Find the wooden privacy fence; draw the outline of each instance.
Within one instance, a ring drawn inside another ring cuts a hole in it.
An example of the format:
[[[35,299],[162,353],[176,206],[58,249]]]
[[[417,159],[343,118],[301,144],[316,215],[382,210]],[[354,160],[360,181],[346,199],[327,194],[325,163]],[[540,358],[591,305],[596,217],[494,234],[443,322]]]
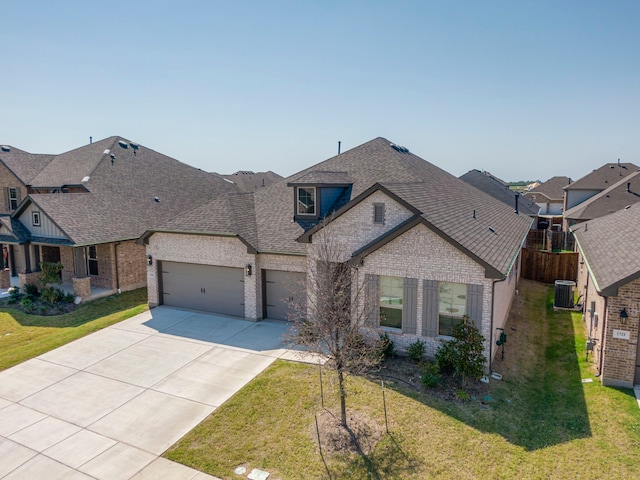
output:
[[[533,249],[522,248],[522,277],[524,278],[547,283],[553,283],[557,280],[567,280],[576,281],[577,277],[578,259],[578,253],[550,253]]]
[[[549,250],[549,244],[550,242],[552,251],[573,251],[575,246],[575,240],[572,233],[568,232],[560,232],[544,230],[531,230],[528,234],[526,242],[526,247],[532,249],[545,250]]]

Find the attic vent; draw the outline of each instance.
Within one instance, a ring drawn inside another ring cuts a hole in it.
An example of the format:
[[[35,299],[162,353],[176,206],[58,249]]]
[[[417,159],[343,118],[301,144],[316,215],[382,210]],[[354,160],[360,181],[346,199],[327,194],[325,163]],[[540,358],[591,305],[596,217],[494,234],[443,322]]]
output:
[[[224,178],[222,179],[229,183],[234,184],[236,183],[226,178]]]
[[[127,143],[124,141],[119,141],[118,144],[124,149],[128,149],[128,143]]]
[[[629,209],[631,206],[632,205],[628,205],[624,207],[625,210]]]
[[[110,155],[111,161],[112,166],[114,164],[117,157],[113,154]]]
[[[105,149],[103,153],[104,155],[105,153],[105,155],[110,153],[110,150],[109,149]]]
[[[133,150],[137,150],[139,149],[139,145],[135,143],[131,142],[129,144]]]
[[[155,196],[157,197],[154,197],[154,201],[157,203],[161,202],[160,201],[159,197]]]
[[[85,182],[88,182],[90,178],[90,176],[85,176],[82,180],[83,184]]]
[[[10,152],[10,147],[8,146],[3,146],[5,145],[1,146],[1,150],[4,152]]]
[[[389,145],[395,150],[401,153],[405,153],[405,154],[409,153],[409,150],[405,147],[394,144]]]
[[[488,227],[489,229],[489,231],[495,234],[496,234],[496,232],[495,228],[494,228],[490,226]]]

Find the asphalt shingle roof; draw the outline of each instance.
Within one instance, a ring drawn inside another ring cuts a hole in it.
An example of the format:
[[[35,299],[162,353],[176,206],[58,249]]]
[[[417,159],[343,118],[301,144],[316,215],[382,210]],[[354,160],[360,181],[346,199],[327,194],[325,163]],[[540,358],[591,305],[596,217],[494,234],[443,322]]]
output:
[[[634,171],[638,170],[639,167],[631,163],[608,163],[584,176],[572,183],[564,187],[564,190],[604,190],[614,183],[618,182],[621,178],[625,177]]]
[[[238,171],[236,173],[228,175],[220,175],[224,178],[235,183],[240,191],[247,192],[252,192],[270,185],[275,182],[283,178],[283,177],[271,171],[263,172]]]
[[[286,185],[297,183],[311,176],[313,172],[346,172],[353,183],[351,200],[378,182],[422,212],[422,216],[452,240],[502,273],[507,273],[531,224],[530,218],[523,214],[515,215],[513,206],[508,206],[430,163],[413,154],[399,152],[392,148],[390,141],[380,137],[304,170],[286,179],[256,193],[255,204],[259,250],[294,253],[304,253],[303,245],[294,242],[304,231],[293,219],[293,188]]]
[[[173,218],[154,229],[154,231],[179,232],[185,232],[201,234],[238,235],[254,248],[258,245],[255,221],[254,196],[250,193],[236,193],[224,195]]]
[[[33,154],[9,146],[9,152],[4,150],[0,151],[0,161],[5,164],[12,173],[26,185],[31,185],[33,180],[53,159],[56,155],[40,154]]]
[[[482,172],[478,170],[471,170],[459,178],[470,185],[499,200],[509,206],[515,209],[515,192],[512,191],[502,182],[486,172]],[[518,210],[525,214],[533,216],[539,212],[539,207],[533,202],[522,195],[519,195],[518,202]]]
[[[568,210],[564,214],[565,218],[575,220],[588,220],[601,217],[617,211],[628,205],[634,204],[640,201],[640,172],[636,171],[619,180],[606,189]]]
[[[627,283],[640,276],[640,256],[638,252],[640,245],[640,202],[627,208],[600,218],[579,224],[571,228],[577,242],[578,246],[593,277],[598,291],[606,296],[616,295],[618,287]]]
[[[88,193],[31,194],[31,199],[67,236],[76,245],[95,244],[137,238],[147,230],[195,207],[227,193],[237,193],[237,188],[218,175],[207,173],[137,144],[137,149],[132,148],[130,141],[117,137],[111,137],[55,157],[36,178],[39,185],[52,187],[82,183],[88,189]],[[14,215],[25,208],[25,203]],[[88,176],[88,181],[81,180]]]
[[[555,176],[540,184],[526,193],[527,196],[531,196],[537,194],[541,194],[552,200],[562,201],[564,194],[563,187],[568,186],[571,182],[571,178],[564,176]]]

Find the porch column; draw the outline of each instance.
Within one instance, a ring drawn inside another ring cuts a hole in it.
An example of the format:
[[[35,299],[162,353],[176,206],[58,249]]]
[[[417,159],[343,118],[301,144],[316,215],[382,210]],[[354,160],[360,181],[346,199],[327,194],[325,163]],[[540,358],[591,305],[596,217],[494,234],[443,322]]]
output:
[[[30,246],[29,244],[25,244],[21,247],[23,247],[24,256],[25,260],[25,269],[24,273],[28,274],[32,273],[31,264]]]
[[[91,293],[91,278],[87,276],[87,277],[80,278],[74,277],[72,280],[73,284],[74,296],[83,298],[89,297]]]
[[[0,270],[0,289],[6,289],[10,287],[10,271],[7,267],[7,269],[4,269]]]

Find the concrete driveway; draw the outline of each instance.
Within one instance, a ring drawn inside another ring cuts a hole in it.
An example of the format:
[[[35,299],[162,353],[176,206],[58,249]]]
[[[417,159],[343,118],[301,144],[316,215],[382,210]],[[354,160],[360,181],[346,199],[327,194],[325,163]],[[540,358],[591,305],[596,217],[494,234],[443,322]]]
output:
[[[158,457],[170,446],[194,427],[277,358],[300,359],[297,354],[286,349],[281,337],[287,328],[284,323],[265,321],[256,323],[239,319],[163,307],[159,307],[78,340],[0,373],[0,479],[100,479],[109,480],[150,479],[201,480],[213,477]]]

